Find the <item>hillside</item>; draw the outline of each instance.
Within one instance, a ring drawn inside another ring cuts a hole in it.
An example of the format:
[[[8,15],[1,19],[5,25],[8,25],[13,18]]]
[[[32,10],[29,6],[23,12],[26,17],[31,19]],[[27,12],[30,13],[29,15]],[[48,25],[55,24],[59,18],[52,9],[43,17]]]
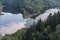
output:
[[[0,0],[0,3],[4,6],[3,11],[7,12],[18,13],[20,12],[24,14],[36,14],[37,13],[38,14],[45,9],[51,8],[54,7],[60,7],[60,1],[58,0]]]
[[[47,20],[43,22],[41,19],[39,20],[37,24],[35,24],[29,28],[24,28],[20,30],[19,30],[15,33],[11,35],[7,35],[3,37],[1,37],[2,39],[0,40],[60,40],[60,14],[59,11],[56,15],[55,13],[52,17],[52,14],[49,15]]]

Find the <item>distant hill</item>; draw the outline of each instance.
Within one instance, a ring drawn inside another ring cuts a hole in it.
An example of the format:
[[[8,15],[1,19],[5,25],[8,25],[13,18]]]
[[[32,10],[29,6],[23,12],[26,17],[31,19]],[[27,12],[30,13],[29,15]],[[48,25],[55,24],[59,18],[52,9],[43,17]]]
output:
[[[0,0],[0,2],[3,6],[4,5],[3,11],[7,12],[18,13],[20,12],[24,14],[25,12],[25,14],[30,13],[31,14],[40,13],[42,9],[43,10],[45,8],[58,7],[60,7],[60,0]]]

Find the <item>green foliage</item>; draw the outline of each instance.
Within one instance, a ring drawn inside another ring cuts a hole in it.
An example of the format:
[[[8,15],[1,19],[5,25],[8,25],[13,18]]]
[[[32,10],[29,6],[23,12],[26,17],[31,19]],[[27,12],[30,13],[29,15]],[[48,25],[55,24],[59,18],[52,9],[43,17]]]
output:
[[[41,12],[41,11],[46,9],[46,8],[59,7],[60,7],[60,0],[0,0],[0,2],[3,6],[4,5],[3,11],[7,12],[18,13],[20,12],[24,14],[24,10],[26,15],[26,13],[30,14],[28,13],[33,14],[37,14],[35,13],[40,14]]]
[[[6,35],[1,39],[4,40],[60,40],[60,12],[56,13],[54,15],[50,14],[47,19],[47,20],[43,22],[42,20],[41,22],[41,18],[38,22],[38,23],[33,25],[29,28],[24,28],[20,30],[19,30],[15,33],[11,35]]]
[[[60,15],[59,11],[56,15],[56,12],[52,17],[52,14],[49,15],[47,20],[45,22],[41,21],[41,18],[38,22],[38,23],[33,25],[29,28],[24,28],[20,30],[19,30],[15,33],[11,35],[6,35],[1,39],[4,40],[60,40]],[[25,15],[32,14],[37,14],[41,13],[42,10],[44,10],[44,8],[59,7],[60,6],[60,2],[59,4],[60,0],[0,0],[3,5],[5,5],[4,9],[2,10],[4,11],[8,10],[7,11],[9,10],[10,12],[13,11],[15,12],[16,11],[17,13],[19,11],[20,12],[24,14],[24,15],[27,14]],[[11,9],[12,10],[10,10],[10,9]],[[14,11],[14,10],[15,10],[15,11]]]

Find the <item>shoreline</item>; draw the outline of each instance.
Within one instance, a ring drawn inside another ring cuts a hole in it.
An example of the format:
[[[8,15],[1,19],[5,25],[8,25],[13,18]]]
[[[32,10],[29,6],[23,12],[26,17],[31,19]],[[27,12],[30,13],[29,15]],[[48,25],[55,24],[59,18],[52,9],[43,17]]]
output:
[[[26,28],[25,24],[33,25],[33,22],[38,22],[39,19],[45,20],[48,16],[51,13],[54,14],[54,12],[58,12],[59,11],[59,9],[54,8],[46,10],[44,13],[38,16],[34,20],[33,19],[25,18],[27,19],[25,22],[21,23],[19,22],[18,23],[11,23],[11,24],[7,24],[7,26],[3,26],[0,28],[0,33],[1,35],[4,36],[5,34],[12,34],[19,30],[23,28]],[[27,20],[29,20],[27,21]],[[26,23],[25,23],[26,22]]]
[[[0,27],[0,34],[3,36],[5,36],[5,34],[12,34],[19,30],[23,28],[25,28],[24,23],[11,23],[13,24],[9,24],[5,26]]]

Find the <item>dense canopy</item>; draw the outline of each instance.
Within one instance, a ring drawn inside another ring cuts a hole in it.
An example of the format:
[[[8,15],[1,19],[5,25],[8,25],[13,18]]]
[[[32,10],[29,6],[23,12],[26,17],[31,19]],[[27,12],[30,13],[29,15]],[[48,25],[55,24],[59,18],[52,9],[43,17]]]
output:
[[[2,39],[0,40],[60,40],[60,30],[59,32],[60,28],[60,13],[58,11],[58,13],[53,15],[53,17],[51,14],[49,15],[47,20],[43,22],[42,20],[41,22],[41,18],[38,22],[38,23],[33,25],[29,28],[24,28],[20,30],[19,30],[15,33],[11,35],[7,35],[3,37],[1,37]]]

